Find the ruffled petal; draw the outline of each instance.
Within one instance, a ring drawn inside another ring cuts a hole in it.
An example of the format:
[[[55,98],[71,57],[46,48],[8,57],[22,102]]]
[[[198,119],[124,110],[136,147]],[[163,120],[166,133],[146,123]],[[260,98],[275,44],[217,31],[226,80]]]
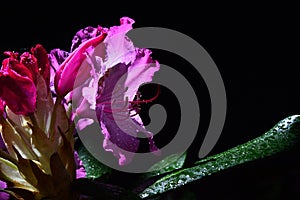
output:
[[[135,48],[132,42],[126,35],[128,31],[132,29],[132,25],[136,22],[132,19],[127,17],[122,17],[120,20],[120,25],[111,27],[107,30],[108,35],[104,42],[106,46],[106,55],[104,61],[105,67],[106,65],[106,70],[114,66],[119,63],[123,63],[127,64],[134,61],[135,59]]]
[[[151,56],[151,51],[147,49],[137,49],[136,52],[136,58],[134,62],[129,66],[128,71],[128,75],[125,83],[125,87],[128,88],[125,93],[125,97],[128,97],[129,100],[133,100],[137,92],[139,87],[143,84],[149,82],[151,82],[155,72],[157,72],[160,68],[158,61],[152,59]]]
[[[95,28],[91,26],[89,26],[85,28],[78,31],[75,35],[72,40],[71,52],[73,52],[77,47],[78,49],[79,45],[88,40],[95,37],[100,35],[101,33],[102,28],[101,27]]]
[[[138,151],[140,141],[137,136],[139,132],[149,137],[150,150],[154,151],[158,151],[152,139],[153,134],[145,129],[139,116],[131,117],[129,115],[129,102],[125,100],[126,83],[128,80],[130,65],[123,64],[122,62],[109,70],[107,77],[103,78],[102,84],[99,88],[96,109],[97,117],[104,135],[103,148],[107,151],[111,151],[115,157],[117,157],[119,161],[119,165],[124,165],[130,163],[134,156],[134,153]]]

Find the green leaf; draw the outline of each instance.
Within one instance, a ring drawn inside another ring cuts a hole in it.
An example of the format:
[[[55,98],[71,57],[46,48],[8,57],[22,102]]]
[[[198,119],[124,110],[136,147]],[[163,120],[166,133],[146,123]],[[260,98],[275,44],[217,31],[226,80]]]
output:
[[[48,192],[47,196],[46,197],[50,199],[71,199],[69,200],[75,199],[76,193],[75,191],[70,190],[71,186],[71,181],[70,175],[60,157],[58,153],[54,153],[51,157],[50,162],[53,184],[55,185],[54,192]]]
[[[78,148],[78,153],[79,157],[82,161],[83,164],[86,171],[86,176],[87,178],[91,178],[93,179],[101,177],[103,175],[111,172],[111,168],[103,164],[99,161],[92,155],[90,154],[86,148],[82,145],[81,144]]]
[[[34,114],[37,121],[39,127],[46,133],[48,133],[49,129],[51,115],[54,104],[53,99],[51,92],[48,91],[49,89],[42,75],[38,74],[37,75],[37,84],[36,82],[37,92],[36,109]]]
[[[140,193],[140,198],[145,198],[165,192],[182,186],[212,174],[234,166],[258,159],[261,159],[289,149],[294,146],[299,139],[300,131],[300,115],[293,115],[282,120],[266,133],[254,139],[216,155],[208,157],[208,158],[198,161],[194,167],[183,169],[165,176],[157,181]]]
[[[64,104],[62,103],[62,99],[59,97],[57,97],[57,98],[54,105],[51,117],[49,128],[49,138],[57,143],[56,145],[60,146],[59,141],[60,134],[59,132],[67,133],[70,127],[69,120]]]
[[[159,175],[176,170],[182,168],[182,167],[184,164],[186,157],[186,152],[182,153],[184,154],[173,154],[169,156],[166,157],[166,158],[155,164],[150,168],[148,173],[145,174],[146,177],[150,177]]]
[[[13,183],[14,186],[26,189],[30,191],[35,191],[35,188],[26,181],[19,172],[19,171],[16,165],[8,160],[5,159],[0,157],[0,180],[4,180],[2,181]]]
[[[24,142],[28,147],[29,148],[31,148],[30,143],[30,139],[31,135],[29,131],[30,129],[30,127],[28,125],[31,121],[29,116],[18,115],[14,113],[7,107],[6,106],[7,120],[12,126],[13,126],[15,130],[21,137]]]
[[[30,125],[32,130],[31,146],[38,158],[37,159],[41,164],[42,167],[45,172],[45,173],[49,174],[51,173],[49,159],[50,161],[50,158],[56,150],[55,144],[48,138],[44,131],[39,128],[38,126],[34,126]]]
[[[14,199],[19,200],[25,200],[22,196],[17,193],[11,190],[15,190],[20,188],[7,188],[5,189],[1,189],[0,192],[4,192],[12,196]],[[24,189],[25,193],[30,194],[30,192],[25,190]],[[33,195],[29,196],[32,198],[30,199],[34,199],[34,196]]]
[[[14,148],[14,150],[18,158],[18,162],[17,165],[20,175],[29,183],[34,186],[38,185],[37,184],[37,180],[34,173],[33,172],[30,163],[31,162],[27,159],[22,158],[22,157],[19,153],[17,149]]]
[[[6,145],[8,151],[10,155],[16,159],[17,157],[13,149],[13,146],[17,148],[22,156],[26,158],[32,159],[36,159],[36,157],[29,144],[26,144],[26,142],[15,129],[12,124],[7,120],[9,119],[2,119],[0,123],[0,133]]]
[[[37,180],[37,182],[36,187],[38,192],[37,195],[42,196],[47,196],[47,194],[55,194],[55,190],[56,185],[53,183],[53,179],[51,175],[47,174],[45,174],[43,170],[38,166],[38,164],[31,160],[29,160],[31,169]]]
[[[72,181],[74,179],[76,178],[76,165],[74,157],[73,146],[68,140],[65,133],[59,132],[61,136],[63,143],[64,144],[59,147],[58,153],[61,161],[68,172]]]

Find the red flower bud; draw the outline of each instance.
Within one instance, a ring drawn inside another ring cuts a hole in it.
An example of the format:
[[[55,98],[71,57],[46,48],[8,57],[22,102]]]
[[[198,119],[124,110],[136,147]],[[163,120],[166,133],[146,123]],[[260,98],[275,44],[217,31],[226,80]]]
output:
[[[36,46],[31,48],[31,52],[37,60],[37,64],[39,73],[42,75],[45,81],[47,86],[49,86],[50,82],[50,63],[49,61],[47,52],[42,45],[38,44]],[[50,88],[49,89],[50,91]]]
[[[5,71],[1,70],[0,73],[0,98],[5,101],[6,104],[15,114],[28,115],[32,114],[35,110],[36,98],[36,89],[35,85],[33,81],[30,77],[20,75],[20,74],[8,67]],[[21,66],[20,64],[16,66]]]
[[[13,52],[4,52],[11,57],[4,59],[2,63],[2,67],[0,71],[0,98],[2,102],[4,101],[5,103],[15,114],[28,115],[32,114],[35,110],[36,100],[36,90],[35,81],[37,69],[36,58],[28,53],[22,54],[21,58],[21,62],[17,61],[18,54]]]

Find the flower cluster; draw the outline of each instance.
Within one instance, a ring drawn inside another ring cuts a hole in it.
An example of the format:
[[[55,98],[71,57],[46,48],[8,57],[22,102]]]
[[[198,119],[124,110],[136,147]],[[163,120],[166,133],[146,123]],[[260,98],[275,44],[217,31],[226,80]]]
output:
[[[0,177],[7,185],[6,191],[16,197],[20,196],[26,199],[41,199],[47,197],[72,199],[71,185],[72,180],[76,179],[76,165],[74,157],[74,143],[72,123],[69,119],[65,108],[59,99],[55,102],[52,96],[50,88],[50,64],[47,53],[43,46],[39,44],[32,48],[30,52],[25,52],[20,56],[14,52],[5,52],[9,57],[3,61],[0,73],[0,93],[1,105],[0,128],[1,136],[5,145],[1,152],[0,165],[1,172]]]
[[[141,84],[151,81],[155,72],[159,70],[159,63],[151,58],[151,51],[147,49],[136,48],[125,34],[132,29],[133,20],[124,16],[120,21],[120,25],[108,28],[102,27],[87,27],[77,32],[73,39],[70,52],[57,48],[48,52],[42,45],[38,44],[20,55],[16,52],[3,52],[9,57],[3,60],[0,72],[0,146],[0,180],[4,181],[4,191],[16,198],[31,199],[78,199],[80,195],[73,190],[72,183],[76,178],[84,177],[84,170],[78,170],[78,156],[74,146],[74,135],[77,130],[81,130],[94,123],[98,122],[104,136],[103,147],[106,151],[111,151],[121,166],[130,163],[139,147],[139,141],[136,137],[137,132],[142,132],[148,136],[150,151],[158,151],[153,140],[152,133],[146,130],[139,115],[138,104],[147,101],[135,100],[136,95]]]

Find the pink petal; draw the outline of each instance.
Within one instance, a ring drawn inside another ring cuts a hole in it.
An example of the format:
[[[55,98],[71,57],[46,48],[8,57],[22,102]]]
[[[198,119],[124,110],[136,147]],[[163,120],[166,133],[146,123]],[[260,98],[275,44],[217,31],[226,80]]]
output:
[[[151,55],[151,51],[147,49],[137,49],[136,52],[136,59],[133,63],[133,64],[128,67],[128,73],[125,85],[128,89],[125,93],[124,97],[125,96],[127,96],[129,100],[133,100],[137,92],[139,87],[143,84],[149,82],[151,82],[155,72],[157,72],[160,68],[160,64],[156,61],[152,60]]]
[[[104,31],[102,34],[83,43],[74,51],[68,56],[60,66],[57,72],[56,73],[54,80],[55,88],[58,95],[63,97],[71,91],[76,87],[74,84],[76,79],[78,85],[79,85],[86,81],[90,75],[90,70],[91,70],[90,66],[86,61],[86,53],[88,49],[96,46],[102,42],[105,38],[107,34]],[[81,74],[78,77],[77,74]]]

